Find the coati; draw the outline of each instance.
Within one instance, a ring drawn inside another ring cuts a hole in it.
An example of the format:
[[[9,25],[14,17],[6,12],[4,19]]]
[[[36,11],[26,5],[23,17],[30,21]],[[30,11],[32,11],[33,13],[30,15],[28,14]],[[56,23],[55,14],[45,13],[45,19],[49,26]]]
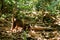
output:
[[[24,21],[17,19],[15,21],[14,19],[13,25],[13,29],[12,27],[13,31],[15,29],[19,30],[22,28],[25,32],[25,30],[29,30],[30,26],[29,24],[26,24],[22,22]],[[20,29],[19,29],[19,28],[20,28]]]
[[[20,20],[16,19],[13,23],[13,30],[16,26],[20,27],[18,26],[23,27],[23,22]]]

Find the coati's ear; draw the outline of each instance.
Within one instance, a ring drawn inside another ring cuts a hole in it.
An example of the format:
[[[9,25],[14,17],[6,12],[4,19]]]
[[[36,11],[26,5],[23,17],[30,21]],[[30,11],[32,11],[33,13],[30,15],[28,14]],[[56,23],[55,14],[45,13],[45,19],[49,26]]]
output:
[[[14,21],[16,21],[16,18],[14,18]]]

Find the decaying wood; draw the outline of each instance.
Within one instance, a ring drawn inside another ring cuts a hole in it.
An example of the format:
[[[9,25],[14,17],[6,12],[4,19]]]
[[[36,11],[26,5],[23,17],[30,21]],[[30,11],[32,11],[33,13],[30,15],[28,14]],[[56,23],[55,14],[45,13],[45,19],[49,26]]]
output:
[[[56,29],[51,28],[47,27],[37,26],[33,27],[31,27],[29,33],[30,37],[35,37],[33,38],[38,37],[42,37],[41,34],[42,34],[41,31],[43,32],[44,31],[48,31],[48,32],[52,31],[56,31]]]
[[[43,30],[55,30],[55,29],[48,27],[36,26],[35,27],[31,27],[32,30],[38,30],[36,31]]]
[[[41,35],[37,33],[33,30],[29,31],[29,33],[30,37],[34,38],[33,37],[35,38],[40,36]]]

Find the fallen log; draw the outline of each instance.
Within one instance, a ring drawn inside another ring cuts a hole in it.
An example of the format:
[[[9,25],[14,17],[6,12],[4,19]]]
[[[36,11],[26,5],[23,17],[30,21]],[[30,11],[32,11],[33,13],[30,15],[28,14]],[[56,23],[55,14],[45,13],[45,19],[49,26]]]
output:
[[[40,31],[40,30],[43,31],[43,30],[48,31],[55,31],[57,29],[53,28],[47,27],[38,26],[34,26],[36,27],[31,27],[31,30]]]

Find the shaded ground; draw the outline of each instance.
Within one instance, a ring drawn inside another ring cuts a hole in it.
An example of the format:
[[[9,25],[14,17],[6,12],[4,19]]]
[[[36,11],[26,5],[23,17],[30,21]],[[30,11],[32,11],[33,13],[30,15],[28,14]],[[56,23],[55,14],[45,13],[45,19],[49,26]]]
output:
[[[28,33],[25,31],[14,33],[11,32],[7,33],[6,30],[10,29],[8,28],[2,27],[4,28],[0,28],[0,40],[46,40],[44,39],[48,40],[46,39],[53,40],[60,40],[60,32],[58,31],[34,31],[30,32],[32,33],[32,35],[36,34],[34,35],[36,36],[32,36],[28,37],[29,31]],[[34,32],[35,32],[36,33],[34,33]]]

